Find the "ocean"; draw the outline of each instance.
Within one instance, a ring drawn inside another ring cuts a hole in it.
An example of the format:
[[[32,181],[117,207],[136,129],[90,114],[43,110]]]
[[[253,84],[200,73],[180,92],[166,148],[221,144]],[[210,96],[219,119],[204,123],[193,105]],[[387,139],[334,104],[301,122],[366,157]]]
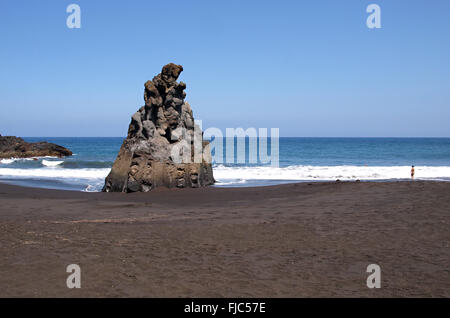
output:
[[[381,181],[409,180],[411,164],[416,166],[416,180],[450,181],[450,138],[285,138],[279,138],[279,167],[274,167],[269,164],[250,163],[247,155],[244,163],[214,163],[213,169],[217,187],[263,186],[293,182],[305,182],[342,180]],[[34,138],[24,138],[28,142],[45,141],[52,142],[68,148],[73,151],[74,155],[63,159],[50,157],[33,159],[0,159],[0,182],[4,182],[24,186],[93,192],[101,191],[106,177],[116,157],[124,138],[114,138],[48,137]],[[235,150],[235,157],[239,154]]]

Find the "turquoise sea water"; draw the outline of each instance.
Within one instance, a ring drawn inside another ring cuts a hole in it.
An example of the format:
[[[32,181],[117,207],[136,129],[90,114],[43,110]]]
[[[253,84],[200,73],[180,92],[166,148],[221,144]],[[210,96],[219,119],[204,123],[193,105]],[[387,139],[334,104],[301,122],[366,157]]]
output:
[[[345,180],[408,180],[411,165],[415,165],[417,179],[450,181],[450,138],[279,138],[279,167],[274,167],[269,164],[249,163],[247,139],[245,163],[226,163],[214,163],[214,175],[217,181],[217,186],[257,186],[300,181],[330,181],[338,179]],[[20,159],[4,159],[0,161],[0,181],[29,186],[82,191],[98,191],[102,188],[105,176],[108,174],[123,141],[123,138],[113,138],[44,137],[40,138],[23,138],[27,141],[48,141],[67,147],[73,151],[74,156],[61,159],[56,158]],[[235,158],[239,153],[236,148]]]

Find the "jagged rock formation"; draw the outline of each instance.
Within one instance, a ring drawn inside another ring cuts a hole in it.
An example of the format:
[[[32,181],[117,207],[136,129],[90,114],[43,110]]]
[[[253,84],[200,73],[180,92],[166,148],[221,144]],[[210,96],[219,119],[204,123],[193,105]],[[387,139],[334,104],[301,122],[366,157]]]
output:
[[[110,173],[106,178],[103,192],[147,192],[157,187],[179,188],[190,187],[203,187],[214,183],[209,143],[202,140],[202,131],[195,123],[190,105],[184,101],[186,84],[176,81],[183,70],[182,66],[171,63],[162,67],[162,72],[146,83],[144,93],[145,106],[141,107],[131,118],[127,137],[122,146]]]
[[[58,145],[51,143],[45,142],[41,142],[33,143],[25,142],[22,138],[11,136],[0,136],[0,158],[27,158],[36,157],[53,156],[58,157],[71,156],[72,152],[68,149]]]

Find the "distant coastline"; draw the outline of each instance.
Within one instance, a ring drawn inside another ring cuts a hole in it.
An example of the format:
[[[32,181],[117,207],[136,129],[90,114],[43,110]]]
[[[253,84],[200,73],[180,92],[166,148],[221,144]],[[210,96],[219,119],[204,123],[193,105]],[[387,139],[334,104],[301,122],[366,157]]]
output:
[[[4,136],[0,135],[0,158],[6,159],[15,158],[25,158],[48,157],[52,157],[52,156],[61,158],[72,155],[72,151],[66,148],[59,145],[53,143],[49,143],[45,141],[27,142],[22,138],[13,136]]]

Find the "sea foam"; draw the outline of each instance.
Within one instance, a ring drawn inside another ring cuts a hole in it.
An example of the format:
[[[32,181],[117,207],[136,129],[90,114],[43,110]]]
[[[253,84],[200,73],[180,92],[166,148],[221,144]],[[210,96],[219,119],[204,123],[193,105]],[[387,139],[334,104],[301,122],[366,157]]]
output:
[[[43,160],[42,163],[44,166],[51,167],[55,167],[65,162],[63,161],[55,161]]]
[[[224,183],[230,180],[290,180],[307,181],[311,180],[322,181],[330,181],[338,179],[343,180],[380,180],[403,179],[410,178],[410,166],[305,166],[301,165],[284,167],[267,167],[263,166],[251,167],[228,167],[220,165],[213,169],[215,179]],[[416,178],[421,179],[450,180],[450,166],[417,166],[415,169]]]
[[[110,168],[98,169],[65,169],[61,168],[49,169],[44,168],[38,169],[20,169],[4,168],[0,168],[0,177],[30,178],[60,179],[103,179],[107,176],[110,171]]]
[[[15,161],[17,160],[15,159],[1,159],[0,162],[2,164],[9,164],[14,162]]]

